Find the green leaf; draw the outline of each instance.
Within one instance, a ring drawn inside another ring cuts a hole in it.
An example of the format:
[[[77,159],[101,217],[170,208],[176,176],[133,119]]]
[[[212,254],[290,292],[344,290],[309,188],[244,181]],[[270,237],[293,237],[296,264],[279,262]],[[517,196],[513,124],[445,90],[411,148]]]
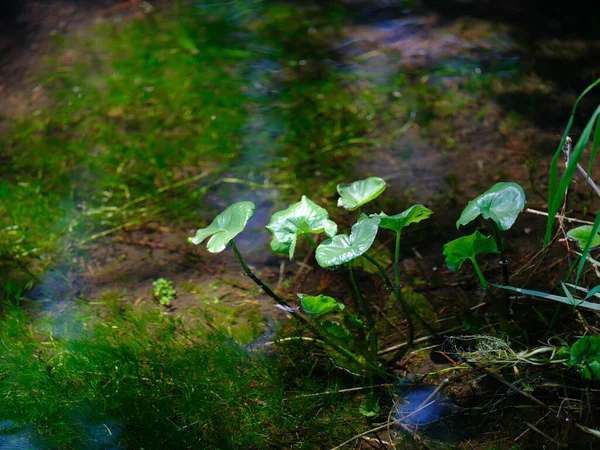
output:
[[[576,228],[572,229],[567,232],[567,236],[572,239],[577,241],[578,245],[581,249],[585,248],[591,236],[592,228],[594,228],[590,225],[584,225]],[[597,233],[593,236],[590,248],[600,246],[600,234]]]
[[[386,188],[386,182],[382,179],[378,177],[372,177],[349,184],[339,184],[337,187],[338,194],[340,195],[337,206],[350,210],[354,210],[366,203],[378,197]]]
[[[316,250],[316,259],[319,265],[325,268],[343,264],[348,262],[360,256],[368,250],[373,243],[378,230],[379,218],[365,218],[352,226],[352,230],[350,236],[344,234],[335,236],[321,243]]]
[[[502,182],[496,184],[492,188],[468,203],[456,224],[457,228],[461,225],[466,225],[481,215],[486,219],[492,219],[502,231],[508,230],[514,223],[519,213],[524,207],[526,201],[524,191],[518,184],[510,182]]]
[[[342,303],[338,303],[334,298],[327,296],[321,294],[317,296],[311,296],[303,294],[298,294],[301,300],[302,307],[307,314],[317,317],[319,316],[335,310],[342,310],[346,308]]]
[[[389,229],[398,233],[400,233],[404,227],[419,222],[428,218],[433,212],[422,205],[414,205],[403,212],[392,216],[388,216],[382,212],[379,214],[373,214],[369,217],[380,217],[380,222],[379,227]]]
[[[190,242],[198,246],[207,237],[212,236],[207,245],[208,251],[212,253],[218,253],[224,250],[227,244],[244,229],[248,221],[254,213],[255,207],[254,203],[247,201],[241,201],[233,204],[216,217],[208,227],[198,230],[195,236],[187,239]]]
[[[352,340],[352,336],[350,332],[337,322],[329,321],[324,321],[322,324],[323,328],[332,336],[338,339],[345,340]]]
[[[453,240],[444,245],[443,253],[446,257],[446,263],[449,269],[454,272],[458,272],[465,260],[469,259],[473,260],[476,255],[484,253],[500,253],[492,236],[484,236],[476,230],[473,234]]]
[[[288,254],[291,260],[293,258],[298,236],[307,233],[317,234],[325,232],[326,236],[333,237],[337,232],[337,226],[334,221],[329,220],[328,212],[323,208],[318,206],[305,196],[302,196],[301,201],[292,205],[284,210],[273,214],[269,223],[266,228],[272,235],[272,240],[270,244],[272,250],[277,253]]]
[[[578,339],[578,340],[571,348],[569,364],[571,366],[577,365],[580,368],[582,376],[587,379],[600,380],[600,336],[585,336]]]

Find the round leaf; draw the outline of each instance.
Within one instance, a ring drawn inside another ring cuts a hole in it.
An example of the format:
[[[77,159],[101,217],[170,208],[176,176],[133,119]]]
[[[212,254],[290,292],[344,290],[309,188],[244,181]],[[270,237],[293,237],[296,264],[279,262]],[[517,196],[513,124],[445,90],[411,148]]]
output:
[[[453,240],[444,245],[443,253],[446,257],[446,264],[450,270],[457,273],[466,259],[473,259],[476,255],[484,253],[499,253],[498,248],[492,236],[484,236],[476,230],[473,234]]]
[[[242,201],[231,205],[215,218],[211,224],[207,227],[197,231],[195,236],[187,239],[193,244],[198,245],[207,237],[212,236],[207,245],[208,251],[212,253],[218,253],[224,250],[227,244],[238,234],[244,229],[248,221],[254,213],[255,207],[254,203],[247,201]]]
[[[428,218],[433,212],[422,205],[414,205],[403,212],[392,216],[388,216],[382,212],[379,214],[373,214],[369,217],[377,217],[381,219],[380,222],[379,227],[389,229],[400,233],[404,227],[414,223],[417,223]]]
[[[502,182],[496,184],[492,188],[468,203],[456,224],[457,228],[461,225],[466,225],[481,215],[486,219],[492,219],[502,231],[508,230],[514,223],[519,213],[524,207],[526,201],[524,191],[518,184],[510,182]]]
[[[572,239],[577,241],[578,244],[581,249],[584,249],[591,236],[592,229],[593,227],[589,225],[584,225],[568,231],[567,236]],[[593,237],[592,242],[589,248],[600,246],[600,234],[596,233]]]
[[[352,226],[351,236],[345,235],[338,235],[321,243],[316,250],[316,259],[320,266],[325,268],[343,264],[352,260],[360,256],[370,248],[376,236],[378,230],[379,218],[365,218]]]
[[[316,234],[325,232],[326,236],[333,237],[337,232],[337,226],[334,221],[329,220],[328,212],[323,208],[318,206],[305,196],[302,196],[301,201],[292,205],[284,210],[273,214],[269,223],[266,228],[272,235],[272,240],[270,244],[272,250],[277,253],[288,254],[291,260],[293,258],[298,235],[306,233],[311,233]]]
[[[317,296],[312,296],[301,294],[299,294],[304,311],[308,314],[316,317],[325,314],[334,310],[344,310],[344,305],[337,302],[334,298],[327,296],[321,294]]]
[[[587,379],[591,379],[600,380],[600,336],[585,336],[578,339],[578,340],[571,348],[569,364],[570,366],[577,365],[580,367],[582,376]]]
[[[338,194],[340,195],[337,206],[350,210],[354,210],[379,196],[386,189],[386,182],[382,179],[378,177],[371,177],[364,180],[357,181],[350,184],[339,184],[337,187]]]

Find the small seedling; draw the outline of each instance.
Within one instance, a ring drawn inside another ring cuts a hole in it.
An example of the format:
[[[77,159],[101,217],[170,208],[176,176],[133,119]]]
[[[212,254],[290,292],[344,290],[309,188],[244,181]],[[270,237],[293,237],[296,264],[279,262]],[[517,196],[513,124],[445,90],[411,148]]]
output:
[[[176,296],[176,291],[173,286],[172,282],[168,280],[163,278],[159,278],[153,282],[153,296],[160,304],[165,306],[170,307],[172,303]]]

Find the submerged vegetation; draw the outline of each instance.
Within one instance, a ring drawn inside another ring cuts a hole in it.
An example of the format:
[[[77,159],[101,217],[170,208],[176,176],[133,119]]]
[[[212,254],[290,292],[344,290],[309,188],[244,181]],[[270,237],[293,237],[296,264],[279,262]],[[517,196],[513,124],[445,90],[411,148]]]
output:
[[[591,114],[573,146],[570,138],[578,107],[600,82],[593,83],[578,99],[552,162],[540,164],[529,152],[515,173],[499,144],[523,154],[523,138],[504,139],[527,124],[523,117],[486,101],[519,85],[512,49],[492,51],[502,34],[492,30],[479,45],[480,23],[464,20],[465,40],[444,38],[428,64],[405,41],[411,32],[427,43],[427,19],[382,25],[377,34],[400,26],[399,36],[385,36],[401,49],[402,66],[391,66],[385,48],[347,30],[361,14],[347,5],[260,1],[217,2],[196,0],[118,20],[105,19],[82,35],[57,36],[22,115],[0,117],[0,309],[0,447],[49,448],[451,448],[495,448],[590,447],[600,438],[595,384],[600,380],[600,351],[598,247],[600,216],[586,220],[597,203],[593,168],[600,142],[600,107]],[[461,45],[467,56],[443,59],[443,45]],[[400,161],[408,161],[412,178],[396,168]],[[435,174],[443,183],[424,187]],[[561,153],[567,166],[559,179]],[[490,147],[494,155],[476,156]],[[481,150],[477,138],[489,143]]]

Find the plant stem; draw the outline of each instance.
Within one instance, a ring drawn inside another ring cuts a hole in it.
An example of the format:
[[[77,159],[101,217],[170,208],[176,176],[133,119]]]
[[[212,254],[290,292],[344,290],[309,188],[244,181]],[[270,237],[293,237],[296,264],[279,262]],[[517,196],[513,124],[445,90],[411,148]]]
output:
[[[318,246],[316,243],[308,233],[302,233],[316,251],[317,248]]]
[[[248,266],[245,261],[234,242],[233,238],[230,242],[232,248],[239,262],[247,276],[267,294],[293,316],[301,322],[311,328],[312,328],[305,318],[301,316],[283,299],[276,294],[261,280],[256,276]]]
[[[384,268],[379,263],[379,262],[369,255],[365,253],[362,256],[364,257],[375,266],[378,270],[382,278],[387,289],[391,291],[393,290],[393,286]]]
[[[503,274],[503,280],[505,285],[509,285],[508,261],[504,253],[502,245],[498,227],[496,223],[492,220],[493,229],[494,233],[494,237],[501,255],[502,260],[501,262]]]
[[[485,279],[479,265],[474,257],[473,258],[469,258],[471,261],[473,265],[480,282],[484,290],[487,291],[489,288],[488,284]]]
[[[325,343],[340,353],[356,362],[360,365],[367,365],[371,370],[380,371],[382,370],[373,363],[368,361],[363,361],[357,356],[345,348],[331,341],[327,334],[319,328],[312,325],[303,317],[296,312],[287,302],[276,294],[261,280],[256,276],[248,266],[232,239],[230,242],[232,248],[239,262],[247,276],[260,287],[274,300],[288,312],[316,335],[321,335]]]
[[[371,353],[375,358],[378,350],[377,333],[376,335],[375,323],[366,303],[358,286],[355,275],[353,267],[349,264],[348,265],[350,279],[356,298],[362,307],[363,313],[367,321],[369,331],[369,335],[368,335]]]

